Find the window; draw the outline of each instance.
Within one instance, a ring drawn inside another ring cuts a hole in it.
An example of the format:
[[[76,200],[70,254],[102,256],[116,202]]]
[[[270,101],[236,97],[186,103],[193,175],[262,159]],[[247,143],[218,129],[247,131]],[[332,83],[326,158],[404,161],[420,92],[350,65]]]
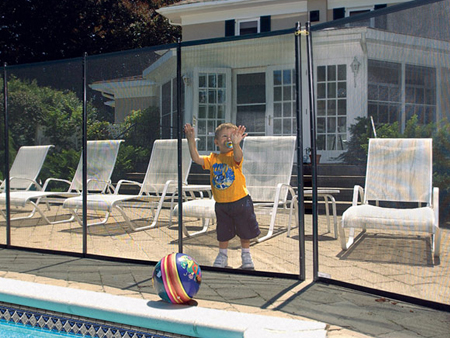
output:
[[[385,8],[388,6],[385,4],[379,4],[374,6],[364,7],[346,7],[348,8],[342,7],[333,9],[333,20],[341,19],[345,17],[351,17],[353,16],[371,12],[371,11]],[[386,16],[380,16],[378,17],[365,19],[360,21],[351,23],[346,25],[350,27],[355,26],[364,26],[376,28],[385,29],[386,27]]]
[[[258,73],[251,73],[237,74],[236,79],[236,124],[245,126],[250,135],[265,135],[266,94],[265,71]]]
[[[296,114],[295,78],[295,71],[292,69],[286,69],[282,70],[273,70],[273,135],[296,135]],[[270,119],[269,124],[270,126]]]
[[[241,35],[256,34],[260,32],[260,22],[259,18],[257,19],[241,20],[237,20],[236,23],[236,35]]]
[[[399,122],[400,128],[404,128],[405,124],[412,116],[417,115],[419,123],[426,124],[432,122],[436,122],[436,70],[432,68],[405,64],[403,72],[401,63],[396,63],[373,60],[369,60],[368,69],[368,114],[373,117],[376,125],[387,123]],[[402,78],[404,78],[404,90],[402,90]]]
[[[347,130],[347,66],[344,64],[340,65],[317,66],[317,148],[320,150],[344,150]]]
[[[401,120],[401,65],[397,63],[369,60],[368,69],[368,115],[372,117],[376,125],[379,125],[385,123],[393,123]]]
[[[226,72],[217,72],[212,71],[208,72],[199,72],[197,76],[198,80],[198,109],[197,124],[198,150],[203,152],[215,150],[214,139],[214,133],[217,126],[222,123],[228,120],[228,111],[229,109],[227,87],[228,89],[227,80],[228,77]]]
[[[237,20],[225,20],[225,36],[235,36],[243,35],[256,34],[262,32],[271,32],[271,16],[269,15],[267,16],[262,16],[258,18],[245,19]]]
[[[406,120],[410,119],[413,115],[417,115],[419,123],[426,124],[436,122],[436,72],[434,68],[423,67],[410,65],[405,65],[405,106]]]

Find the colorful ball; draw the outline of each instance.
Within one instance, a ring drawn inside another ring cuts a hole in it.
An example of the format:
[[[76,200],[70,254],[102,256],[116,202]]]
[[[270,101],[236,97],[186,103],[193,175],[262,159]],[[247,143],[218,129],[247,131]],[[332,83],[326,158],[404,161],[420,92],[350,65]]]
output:
[[[201,282],[201,269],[195,260],[186,254],[178,253],[172,253],[161,259],[156,265],[153,272],[152,281],[154,287],[161,299],[174,304],[181,304],[189,301],[196,295],[199,290]]]

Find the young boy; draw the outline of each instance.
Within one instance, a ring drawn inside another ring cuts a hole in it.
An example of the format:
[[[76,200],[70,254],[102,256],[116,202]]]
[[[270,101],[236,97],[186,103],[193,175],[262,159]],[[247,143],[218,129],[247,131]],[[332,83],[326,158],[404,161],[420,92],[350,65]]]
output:
[[[216,202],[215,207],[217,222],[217,238],[219,242],[219,253],[214,262],[214,267],[225,267],[229,264],[227,251],[229,241],[237,235],[241,242],[242,269],[255,269],[250,253],[250,240],[258,236],[260,232],[254,211],[252,200],[246,187],[245,177],[242,172],[243,152],[239,143],[248,135],[244,126],[236,126],[230,123],[223,123],[216,128],[214,142],[220,153],[212,153],[208,156],[200,156],[197,150],[194,129],[190,124],[185,124],[185,133],[188,141],[190,153],[193,161],[210,171],[210,179],[213,196]]]

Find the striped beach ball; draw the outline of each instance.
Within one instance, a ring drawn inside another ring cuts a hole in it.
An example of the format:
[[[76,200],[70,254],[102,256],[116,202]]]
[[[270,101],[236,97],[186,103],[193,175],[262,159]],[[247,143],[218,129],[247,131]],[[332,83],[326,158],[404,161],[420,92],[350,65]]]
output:
[[[175,304],[181,304],[189,301],[196,295],[199,290],[201,282],[201,269],[195,260],[186,254],[178,253],[172,253],[161,259],[156,265],[153,272],[152,281],[154,287],[160,297],[165,301]]]

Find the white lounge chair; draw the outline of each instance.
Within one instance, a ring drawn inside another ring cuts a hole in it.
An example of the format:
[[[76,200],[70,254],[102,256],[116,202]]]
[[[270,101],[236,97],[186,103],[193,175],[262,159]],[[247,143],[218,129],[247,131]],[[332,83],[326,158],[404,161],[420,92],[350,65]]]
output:
[[[337,220],[337,214],[336,201],[333,195],[341,193],[339,189],[329,188],[319,188],[317,191],[317,198],[323,198],[324,202],[325,212],[327,223],[328,232],[331,233],[330,211],[329,207],[330,207],[329,203],[331,202],[332,213],[333,217],[334,233],[334,239],[337,239],[338,235],[337,236],[338,231]],[[297,228],[299,224],[298,215],[298,195],[294,196],[293,205],[294,207],[296,218],[295,220]],[[312,197],[313,191],[309,188],[306,190],[304,190],[304,197]],[[290,237],[291,225],[291,220],[289,220],[288,227],[287,236]]]
[[[255,212],[258,215],[266,214],[270,215],[270,220],[268,233],[264,236],[256,240],[261,242],[269,238],[273,235],[276,218],[279,208],[282,208],[292,213],[293,209],[292,200],[288,200],[289,195],[291,198],[296,195],[290,185],[295,151],[295,136],[249,136],[244,139],[243,144],[244,158],[242,170],[246,178],[246,184],[253,201],[254,202]],[[183,215],[187,217],[195,217],[203,219],[203,226],[200,231],[193,233],[189,233],[184,224],[183,231],[186,236],[191,237],[206,232],[211,219],[215,219],[215,213],[214,209],[215,201],[212,199],[197,199],[183,203]],[[175,206],[175,214],[177,211],[177,206]]]
[[[122,180],[118,182],[114,194],[105,195],[97,194],[91,194],[87,196],[87,206],[89,210],[104,213],[104,217],[100,221],[88,224],[89,225],[105,224],[113,210],[119,211],[128,225],[135,231],[143,230],[152,228],[156,226],[161,211],[165,203],[173,203],[173,195],[177,193],[178,187],[178,164],[177,157],[178,141],[176,140],[159,140],[155,141],[145,177],[143,183],[126,180]],[[152,216],[150,223],[140,227],[131,219],[125,209],[133,206],[145,206],[150,208]],[[187,139],[182,139],[182,180],[183,184],[187,184],[187,177],[192,163],[188,148]],[[62,206],[70,210],[81,225],[82,223],[78,213],[82,206],[82,201],[81,197],[68,198]],[[120,189],[123,184],[130,185],[135,185],[141,187],[138,195],[121,194]],[[156,212],[153,210],[156,206]]]
[[[19,208],[23,208],[30,204],[33,206],[33,210],[26,216],[12,218],[12,220],[24,219],[33,217],[36,211],[50,224],[55,224],[74,220],[72,215],[67,219],[55,221],[51,221],[40,207],[40,203],[45,203],[48,209],[51,203],[60,204],[67,198],[80,195],[83,187],[82,180],[82,159],[81,157],[78,166],[72,181],[56,178],[48,178],[45,182],[41,190],[33,191],[29,190],[25,191],[10,191],[10,205]],[[87,141],[87,177],[88,191],[93,191],[105,193],[113,189],[110,179],[115,165],[121,140],[103,140],[99,141]],[[60,182],[69,185],[66,191],[50,191],[52,182]],[[0,205],[6,205],[6,197],[5,193],[0,193]],[[1,209],[1,213],[5,216],[5,213]]]
[[[41,170],[49,150],[54,145],[44,145],[42,146],[24,146],[20,147],[15,158],[10,170],[10,190],[29,190],[34,186],[35,189],[40,190],[41,188],[40,184],[37,182],[37,178]],[[0,191],[4,191],[6,187],[6,182],[1,180]]]
[[[419,232],[431,234],[432,245],[431,249],[438,258],[440,252],[439,209],[439,188],[432,188],[432,139],[370,139],[366,175],[365,188],[358,186],[354,187],[352,206],[343,213],[339,236],[342,249],[347,250],[353,243],[356,228],[367,229],[374,229]],[[399,202],[413,204],[413,207],[405,208],[398,206],[382,205],[385,202]],[[349,238],[347,243],[344,228],[349,228]],[[363,204],[358,204],[358,196],[360,196]]]

